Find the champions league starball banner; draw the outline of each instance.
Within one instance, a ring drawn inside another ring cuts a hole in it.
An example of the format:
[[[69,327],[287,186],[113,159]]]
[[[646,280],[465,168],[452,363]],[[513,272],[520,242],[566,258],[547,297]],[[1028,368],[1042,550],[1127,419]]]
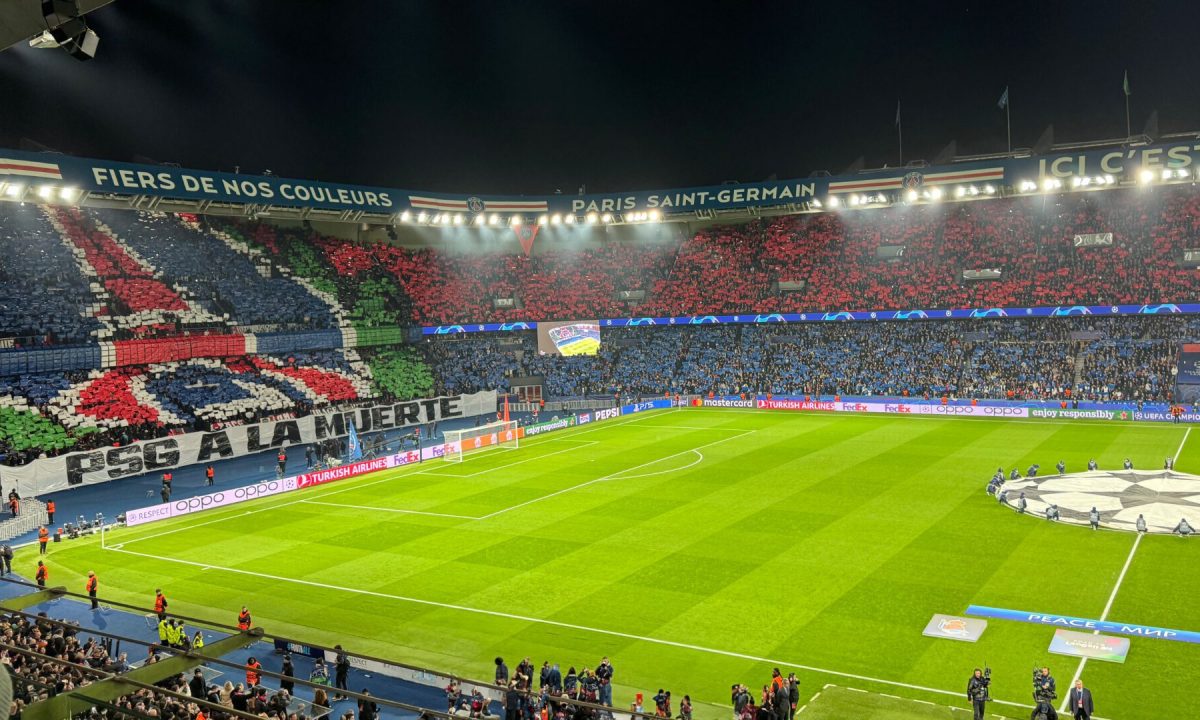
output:
[[[898,321],[1043,318],[1066,317],[1111,317],[1149,315],[1200,314],[1200,303],[1160,303],[1156,304],[1125,304],[1101,306],[1081,306],[1003,307],[955,309],[930,309],[746,314],[738,315],[707,315],[659,317],[608,318],[596,321],[601,328],[652,327],[794,323]],[[463,324],[421,327],[422,335],[453,335],[458,333],[540,331],[545,322],[529,322]]]
[[[20,495],[31,497],[86,484],[92,484],[195,464],[199,464],[347,436],[351,423],[362,433],[422,425],[438,421],[495,413],[498,394],[493,390],[467,395],[449,396],[355,409],[341,412],[319,413],[303,417],[226,428],[209,432],[196,432],[137,442],[120,447],[102,448],[36,460],[24,466],[1,470],[5,486],[14,482]]]

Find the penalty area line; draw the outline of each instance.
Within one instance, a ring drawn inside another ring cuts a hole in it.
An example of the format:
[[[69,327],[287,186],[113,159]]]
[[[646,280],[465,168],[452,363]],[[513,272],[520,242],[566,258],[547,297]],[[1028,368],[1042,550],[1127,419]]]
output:
[[[117,548],[106,548],[108,551],[180,564],[208,570],[224,571],[229,573],[293,584],[432,607],[613,637],[776,666],[786,666],[815,673],[940,695],[959,697],[963,693],[903,682],[838,671],[794,662],[653,637],[500,611],[491,610],[400,595],[254,571]],[[1028,708],[1032,706],[995,699],[1000,704]]]

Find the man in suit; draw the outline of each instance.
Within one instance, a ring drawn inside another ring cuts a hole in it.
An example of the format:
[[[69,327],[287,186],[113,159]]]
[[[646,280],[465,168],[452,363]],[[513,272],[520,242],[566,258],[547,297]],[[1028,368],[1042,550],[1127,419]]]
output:
[[[1069,694],[1067,707],[1072,713],[1072,717],[1076,720],[1089,720],[1094,711],[1091,691],[1083,686],[1082,680],[1077,679]]]

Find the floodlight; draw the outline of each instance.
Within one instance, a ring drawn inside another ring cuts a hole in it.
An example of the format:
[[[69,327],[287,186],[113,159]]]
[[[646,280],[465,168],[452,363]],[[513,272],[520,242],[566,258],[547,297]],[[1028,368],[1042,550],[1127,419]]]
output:
[[[597,213],[593,212],[587,214],[586,218],[587,224],[595,224],[599,219]]]
[[[602,222],[606,223],[610,223],[613,221],[613,217],[611,213],[606,213],[601,218]]]
[[[73,201],[78,195],[78,189],[71,187],[70,187],[60,189],[59,194],[61,199],[69,201]]]
[[[51,195],[53,191],[52,187],[48,185],[43,185],[38,188],[37,193],[40,197],[44,199],[48,199]]]
[[[835,208],[839,206],[840,202],[838,196],[829,196],[828,203],[831,208]]]
[[[914,202],[918,200],[918,193],[915,189],[910,189],[906,194],[906,198],[908,202]]]
[[[464,220],[464,216],[460,213],[454,215],[453,221],[454,225],[461,225]]]
[[[500,221],[500,217],[499,214],[492,214],[489,220],[489,224],[493,226],[498,225]]]
[[[24,191],[24,187],[18,184],[15,184],[7,186],[6,193],[9,197],[19,197]]]
[[[423,211],[418,214],[417,219],[418,223],[423,223],[427,221],[427,214]]]
[[[930,192],[932,199],[937,200],[941,199],[943,194],[941,188],[934,187]]]
[[[554,214],[550,219],[551,224],[557,225],[561,223],[563,217],[559,214]]]
[[[991,195],[995,193],[995,186],[989,184],[984,187],[985,194]]]
[[[960,198],[966,195],[966,188],[959,186],[955,188],[955,197]]]
[[[406,210],[401,213],[400,217],[400,221],[406,223],[411,220],[411,215],[410,211]]]
[[[659,210],[655,209],[649,211],[648,215],[648,219],[653,222],[657,222],[661,219],[661,214]]]
[[[1147,184],[1153,181],[1154,177],[1153,171],[1148,170],[1142,170],[1139,176],[1140,180],[1143,184]]]
[[[520,225],[524,222],[522,216],[518,215],[513,215],[510,220],[511,225],[516,226]]]
[[[477,226],[481,226],[485,224],[486,220],[486,216],[482,213],[475,216],[474,222]]]
[[[573,214],[569,214],[565,216],[564,221],[566,224],[571,225],[575,224],[577,218]]]

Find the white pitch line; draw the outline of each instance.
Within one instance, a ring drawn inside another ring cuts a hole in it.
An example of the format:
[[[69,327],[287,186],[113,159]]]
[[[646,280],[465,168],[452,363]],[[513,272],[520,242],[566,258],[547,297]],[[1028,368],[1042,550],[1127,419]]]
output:
[[[592,440],[578,441],[579,445],[548,453],[496,466],[490,466],[476,472],[464,474],[441,472],[437,470],[422,470],[413,474],[419,474],[452,478],[469,478],[490,473],[497,470],[518,465],[552,456],[559,454],[571,452],[580,448],[598,444],[599,441]]]
[[[243,517],[250,514],[277,509],[308,501],[313,497],[322,498],[368,487],[409,475],[425,474],[421,469],[425,463],[413,463],[408,465],[341,481],[328,492],[319,492],[323,489],[331,486],[323,485],[304,491],[305,497],[281,503],[268,505],[241,513],[225,515],[207,521],[182,525],[176,528],[145,536],[125,540],[125,544],[156,538],[215,523]],[[595,427],[579,431],[570,431],[570,437],[553,437],[548,434],[545,440],[538,438],[530,440],[528,444],[537,444],[570,440],[575,436],[589,433],[607,428],[639,422],[678,411],[677,407],[662,413],[652,413],[636,416],[629,420],[620,420],[612,422],[598,422]],[[374,477],[380,473],[386,473],[385,477]],[[391,470],[401,471],[393,476]],[[369,482],[360,482],[372,478]],[[463,462],[469,461],[474,458],[469,458]]]
[[[207,569],[220,570],[241,575],[403,602],[579,631],[744,660],[776,666],[785,666],[816,673],[935,694],[957,697],[962,695],[961,691],[952,691],[838,671],[787,661],[658,638],[505,612],[478,608],[337,585],[315,581],[210,564],[123,549],[107,548],[113,552],[154,559]],[[1026,708],[1031,706],[996,699],[997,703]]]
[[[539,502],[598,483],[617,478],[625,473],[649,466],[661,461],[690,452],[695,452],[708,447],[740,438],[758,431],[749,431],[739,434],[665,456],[598,478],[591,480],[536,498],[505,508],[483,516],[479,519],[484,520]]]
[[[665,470],[626,476],[610,479],[623,480],[627,480],[644,478],[678,472],[689,469],[704,461],[704,455],[697,450],[684,451],[696,454],[697,458],[688,464],[678,468],[672,468]]]
[[[479,520],[480,518],[476,516],[471,516],[424,511],[348,504],[324,502],[317,500],[303,500],[303,504],[320,505],[334,507],[364,510],[439,517],[468,520]]]
[[[1190,425],[1186,430],[1183,438],[1181,441],[1176,453],[1172,458],[1174,462],[1178,462],[1179,455],[1181,454],[1190,434],[1191,429]]]
[[[643,425],[647,429],[667,429],[690,430],[715,430],[731,432],[750,431],[749,429],[737,428],[729,428],[718,426],[696,426],[674,425]]]
[[[1140,543],[1143,534],[1138,532],[1132,547],[1099,619],[1101,622],[1106,620]],[[1080,679],[1088,658],[1082,656],[1075,673],[1067,688],[1073,688],[1076,681]],[[1065,696],[1058,711],[1063,714],[1066,710],[1069,698]],[[1093,635],[1101,634],[1099,629],[1093,631]]]

